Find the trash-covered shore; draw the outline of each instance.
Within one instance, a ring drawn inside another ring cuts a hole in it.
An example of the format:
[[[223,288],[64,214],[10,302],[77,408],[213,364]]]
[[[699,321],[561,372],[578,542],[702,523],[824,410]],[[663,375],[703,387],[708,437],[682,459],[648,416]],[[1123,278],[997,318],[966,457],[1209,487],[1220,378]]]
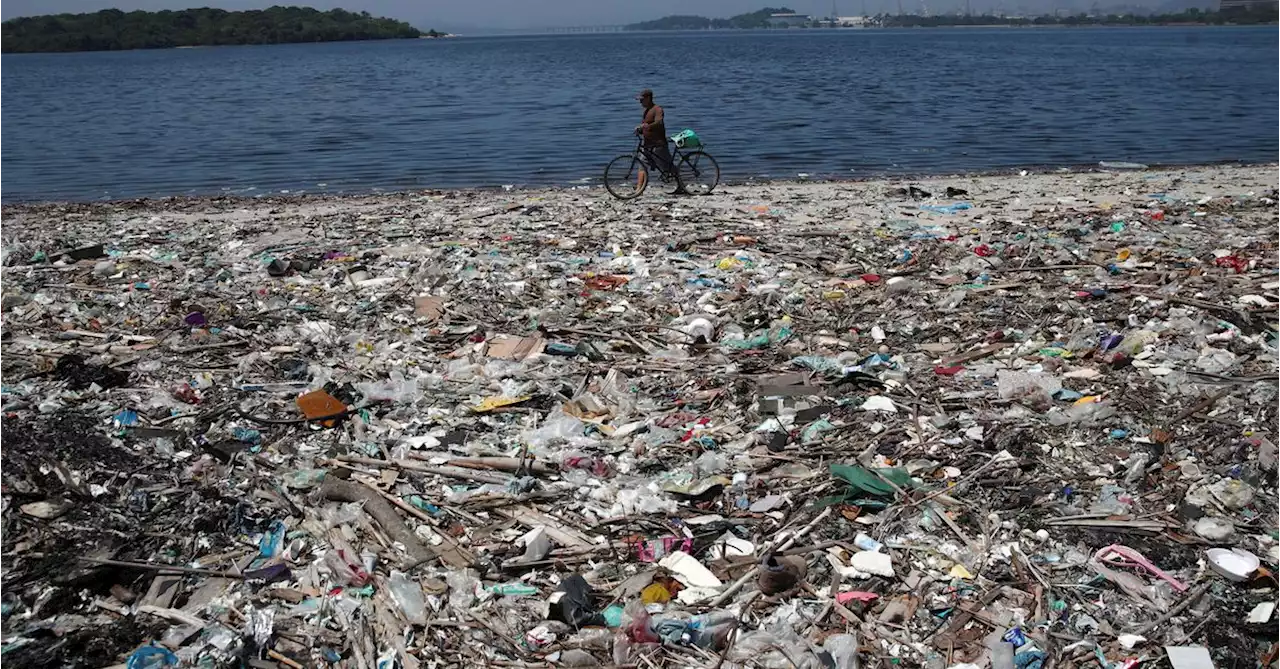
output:
[[[856,183],[781,183],[726,187],[712,196],[613,202],[600,188],[5,206],[3,234],[3,656],[21,667],[458,667],[491,666],[764,667],[1273,667],[1277,656],[1277,168],[1212,166],[1173,170],[1035,174]]]

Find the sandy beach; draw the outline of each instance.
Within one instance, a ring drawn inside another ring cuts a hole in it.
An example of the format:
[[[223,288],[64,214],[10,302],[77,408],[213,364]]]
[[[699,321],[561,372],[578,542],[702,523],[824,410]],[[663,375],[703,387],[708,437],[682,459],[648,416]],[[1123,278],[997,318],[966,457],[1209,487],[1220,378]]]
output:
[[[984,636],[1020,625],[1037,651],[1067,663],[1098,653],[1117,663],[1143,652],[1115,640],[1136,633],[1153,653],[1163,645],[1208,647],[1220,667],[1253,663],[1274,640],[1274,627],[1245,621],[1275,590],[1236,584],[1207,563],[1210,548],[1235,548],[1276,569],[1277,166],[1255,165],[1112,172],[1059,172],[838,183],[781,182],[725,186],[709,197],[647,196],[621,203],[596,188],[4,205],[3,370],[6,608],[7,659],[24,666],[112,666],[153,638],[184,659],[229,666],[264,623],[284,664],[370,666],[385,653],[409,667],[592,661],[659,666],[721,666],[688,644],[646,641],[643,621],[679,610],[732,612],[743,624],[733,648],[707,643],[730,666],[820,666],[815,648],[861,653],[863,663],[984,662]],[[574,572],[626,612],[594,646],[544,602]],[[791,548],[808,566],[808,591],[765,580],[767,554]],[[1169,579],[1139,569],[1127,581],[1095,563],[1117,544],[1146,555]],[[657,583],[666,613],[645,612],[639,592]],[[492,594],[516,581],[534,594],[523,600]],[[160,565],[184,565],[186,577],[156,573]],[[208,641],[217,630],[235,630],[224,645]],[[725,554],[726,535],[746,546]]]

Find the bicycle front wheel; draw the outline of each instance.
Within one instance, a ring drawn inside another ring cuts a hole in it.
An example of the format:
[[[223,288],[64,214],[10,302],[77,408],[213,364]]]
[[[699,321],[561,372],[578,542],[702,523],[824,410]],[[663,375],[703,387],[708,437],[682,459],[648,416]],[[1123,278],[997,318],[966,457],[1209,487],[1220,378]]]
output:
[[[679,162],[678,169],[679,179],[686,192],[692,195],[706,195],[711,193],[720,181],[720,169],[718,164],[712,156],[702,151],[695,151],[683,155]]]
[[[624,154],[613,159],[606,167],[604,175],[604,185],[611,195],[620,200],[628,200],[641,196],[648,184],[649,173],[641,157],[635,154]]]

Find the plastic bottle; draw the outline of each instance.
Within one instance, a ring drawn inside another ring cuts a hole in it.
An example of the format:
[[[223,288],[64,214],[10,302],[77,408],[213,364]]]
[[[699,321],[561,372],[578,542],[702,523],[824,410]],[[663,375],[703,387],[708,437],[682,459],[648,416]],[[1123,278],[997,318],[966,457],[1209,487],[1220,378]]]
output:
[[[631,636],[637,640],[657,639],[668,645],[692,645],[708,649],[720,649],[726,647],[729,635],[737,625],[737,617],[733,612],[720,610],[690,617],[688,613],[676,611],[650,617],[643,632],[638,634],[634,630]]]
[[[855,537],[854,542],[855,546],[865,551],[879,551],[884,545],[864,533],[858,533]]]
[[[689,622],[686,642],[701,648],[718,650],[726,647],[729,636],[737,624],[737,616],[729,611],[713,611],[706,614],[694,616]]]
[[[493,593],[497,595],[508,596],[529,596],[538,594],[539,590],[535,587],[521,582],[515,582],[516,583],[497,584],[488,588]]]

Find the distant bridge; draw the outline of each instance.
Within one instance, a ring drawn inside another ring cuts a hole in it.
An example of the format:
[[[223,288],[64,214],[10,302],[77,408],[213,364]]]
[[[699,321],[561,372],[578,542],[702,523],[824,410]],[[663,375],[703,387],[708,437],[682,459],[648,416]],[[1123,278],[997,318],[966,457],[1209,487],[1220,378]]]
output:
[[[547,33],[559,34],[582,33],[604,33],[621,32],[625,30],[625,26],[621,25],[608,25],[604,26],[585,26],[559,27],[546,29]]]

